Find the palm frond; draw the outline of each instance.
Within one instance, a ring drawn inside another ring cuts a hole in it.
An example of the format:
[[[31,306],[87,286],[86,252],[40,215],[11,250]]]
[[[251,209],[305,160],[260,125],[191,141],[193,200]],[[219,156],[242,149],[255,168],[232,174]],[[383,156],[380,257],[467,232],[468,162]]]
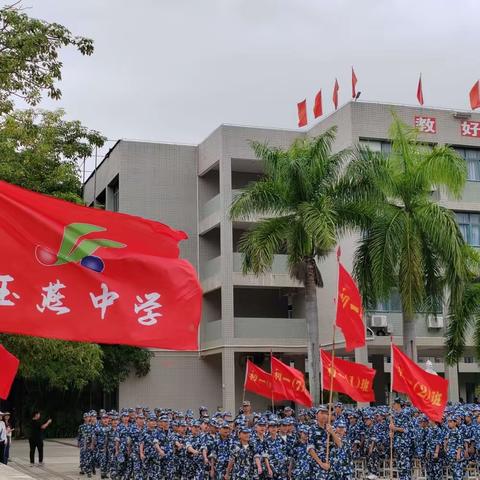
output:
[[[274,255],[279,253],[286,243],[286,239],[292,223],[293,217],[287,216],[260,220],[254,229],[243,234],[239,242],[239,250],[243,255],[243,264],[242,266],[244,274],[251,273],[258,275],[263,273],[271,268],[274,260]]]
[[[250,184],[238,195],[234,198],[230,210],[230,218],[234,220],[237,219],[250,219],[258,215],[270,216],[286,214],[290,208],[286,203],[283,189],[281,184],[269,179],[264,179]]]
[[[463,301],[450,311],[450,315],[446,337],[447,354],[446,359],[448,364],[452,365],[458,362],[465,348],[466,338],[469,331],[474,333],[475,344],[477,347],[477,357],[480,358],[480,284],[470,284],[464,291]]]
[[[417,169],[417,176],[421,177],[420,181],[427,181],[429,187],[434,186],[438,188],[445,187],[455,198],[459,198],[464,187],[467,177],[467,168],[466,163],[463,158],[458,155],[455,150],[448,146],[434,146],[430,153],[424,156]]]

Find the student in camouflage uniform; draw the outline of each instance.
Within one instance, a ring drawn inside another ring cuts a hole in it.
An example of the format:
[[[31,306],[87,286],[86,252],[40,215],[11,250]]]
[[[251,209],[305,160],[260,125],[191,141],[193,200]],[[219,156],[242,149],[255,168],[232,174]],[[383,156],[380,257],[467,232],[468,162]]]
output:
[[[334,480],[353,480],[353,465],[351,455],[351,445],[346,436],[347,425],[341,418],[336,422],[335,433],[340,441],[334,444],[331,455],[332,456],[331,460],[332,478]]]
[[[457,424],[455,416],[448,416],[448,432],[446,435],[444,442],[444,447],[446,458],[446,463],[453,480],[463,480],[463,450],[464,446],[462,436]]]
[[[111,429],[109,425],[109,416],[105,413],[103,413],[99,424],[95,426],[95,436],[96,440],[95,455],[95,466],[100,469],[102,479],[107,478],[109,467],[109,458],[107,446],[109,433]]]
[[[293,447],[290,464],[290,468],[291,478],[298,480],[309,480],[313,477],[312,458],[308,452],[309,430],[308,426],[304,425],[300,425],[298,428],[298,438]]]
[[[442,429],[439,424],[430,420],[425,439],[425,460],[427,480],[436,480],[441,478],[443,473],[443,464],[441,456],[441,451],[443,443],[443,437],[444,437]]]
[[[225,476],[225,480],[229,480],[231,478],[233,480],[250,480],[254,478],[255,464],[254,460],[255,454],[253,447],[250,441],[251,430],[248,427],[244,426],[240,428],[238,435],[238,441],[234,442],[231,452],[226,474]]]
[[[230,423],[225,422],[220,427],[218,435],[214,443],[209,457],[211,466],[210,473],[210,478],[214,478],[216,480],[224,480],[228,465],[233,445],[232,440]]]
[[[403,400],[397,397],[393,403],[393,414],[390,420],[390,434],[393,438],[393,443],[394,453],[399,476],[399,480],[411,480],[412,462],[411,464],[412,446],[410,424],[410,419],[405,411],[403,411],[404,404]]]

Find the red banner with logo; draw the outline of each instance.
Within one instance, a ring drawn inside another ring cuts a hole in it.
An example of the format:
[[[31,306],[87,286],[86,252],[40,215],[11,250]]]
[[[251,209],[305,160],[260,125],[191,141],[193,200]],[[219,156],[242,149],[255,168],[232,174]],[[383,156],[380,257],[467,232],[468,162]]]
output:
[[[346,350],[350,351],[355,348],[364,346],[366,343],[366,329],[363,320],[362,300],[358,289],[354,281],[346,269],[339,262],[339,272],[337,302],[336,324],[342,331],[345,338],[346,346]]]
[[[322,370],[322,388],[329,391],[331,384],[334,391],[346,394],[356,401],[361,402],[370,402],[375,401],[373,386],[373,382],[376,372],[375,370],[363,365],[348,361],[335,357],[332,364],[332,355],[326,351],[320,350],[321,354]]]
[[[80,206],[26,190],[0,181],[0,332],[13,333],[69,340],[132,345],[180,350],[197,350],[202,294],[194,268],[185,260],[179,258],[179,242],[187,238],[186,234],[160,223],[133,216]]]
[[[286,365],[276,358],[272,356],[271,361],[271,373],[273,381],[273,391],[275,395],[309,407],[313,407],[313,401],[305,385],[304,374],[300,371],[292,367]]]
[[[392,387],[394,391],[407,394],[413,405],[424,413],[431,419],[435,421],[442,421],[443,416],[448,397],[448,380],[434,374],[427,372],[417,365],[396,346],[392,344]]]
[[[8,397],[13,383],[18,370],[19,364],[19,360],[12,354],[1,345],[0,346],[0,399],[6,400]]]

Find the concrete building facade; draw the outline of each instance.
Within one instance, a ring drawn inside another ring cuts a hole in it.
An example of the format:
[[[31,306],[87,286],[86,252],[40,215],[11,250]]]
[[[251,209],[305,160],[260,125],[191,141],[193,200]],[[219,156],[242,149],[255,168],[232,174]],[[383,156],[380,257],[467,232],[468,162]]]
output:
[[[181,254],[197,268],[204,293],[199,352],[176,352],[155,350],[150,374],[143,378],[131,377],[120,386],[119,401],[121,407],[139,403],[181,409],[194,408],[202,403],[212,409],[223,408],[234,412],[241,405],[247,357],[268,370],[270,352],[300,369],[305,370],[306,336],[302,286],[288,276],[286,255],[276,255],[271,272],[261,276],[243,275],[238,244],[243,232],[251,228],[255,221],[232,221],[228,214],[233,197],[249,183],[262,176],[262,162],[255,157],[248,142],[254,140],[285,149],[298,137],[318,135],[334,124],[338,129],[334,149],[338,151],[364,141],[371,149],[386,151],[390,148],[388,133],[392,118],[392,109],[406,124],[417,125],[424,131],[419,138],[429,143],[447,144],[456,147],[467,163],[469,178],[461,199],[453,200],[442,191],[432,192],[434,199],[456,212],[461,231],[469,243],[480,248],[480,115],[454,111],[362,102],[350,102],[306,131],[220,125],[201,145],[179,145],[119,140],[84,185],[84,199],[91,206],[95,201],[109,209],[154,219],[186,232],[190,238],[181,245]],[[432,362],[436,371],[450,379],[450,399],[471,399],[480,380],[479,366],[474,359],[473,342],[469,339],[464,357],[457,367],[446,367],[444,341],[446,323],[442,317],[434,318],[417,315],[417,353],[419,363]],[[377,370],[376,397],[381,403],[385,398],[390,368],[389,335],[393,335],[395,343],[402,344],[402,327],[399,300],[393,295],[390,301],[365,314],[369,340],[366,347],[355,351],[354,360],[374,366]],[[330,348],[337,274],[336,260],[332,257],[319,264],[326,286],[318,291],[320,342],[326,348]],[[356,239],[352,236],[341,240],[343,263],[351,268]],[[268,400],[248,394],[258,409],[268,406]],[[339,354],[348,359],[343,349],[342,339],[338,338]]]

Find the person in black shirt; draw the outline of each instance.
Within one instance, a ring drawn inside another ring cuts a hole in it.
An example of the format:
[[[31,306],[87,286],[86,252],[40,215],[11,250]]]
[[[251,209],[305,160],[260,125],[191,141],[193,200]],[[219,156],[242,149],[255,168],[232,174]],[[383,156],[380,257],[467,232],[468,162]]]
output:
[[[30,449],[30,463],[32,467],[34,465],[35,449],[38,449],[38,456],[39,464],[42,465],[43,463],[43,438],[44,430],[51,424],[52,420],[48,419],[47,421],[42,424],[40,417],[40,412],[36,411],[33,414],[32,419],[30,425],[30,435],[29,439]]]

